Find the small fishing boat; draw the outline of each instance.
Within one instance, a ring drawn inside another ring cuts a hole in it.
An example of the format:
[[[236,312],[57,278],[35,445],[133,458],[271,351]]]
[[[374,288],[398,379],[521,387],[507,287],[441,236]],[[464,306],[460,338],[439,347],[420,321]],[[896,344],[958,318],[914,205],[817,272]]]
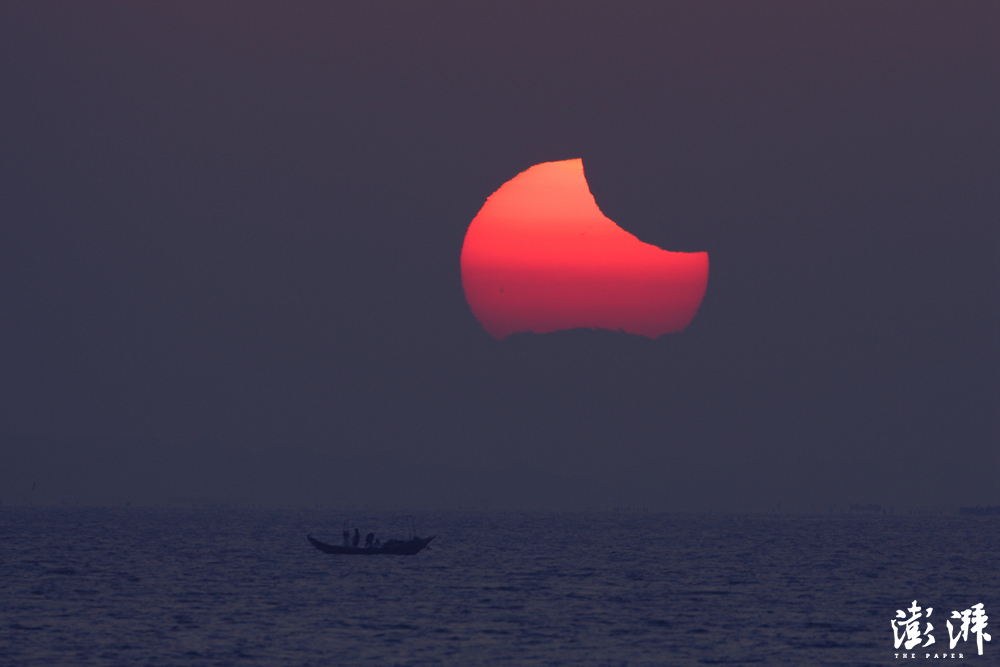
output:
[[[408,540],[388,540],[378,546],[363,546],[356,547],[332,545],[315,539],[310,535],[306,536],[311,544],[324,553],[333,554],[356,555],[376,555],[380,554],[397,555],[413,555],[426,548],[436,535],[426,538],[414,537]]]

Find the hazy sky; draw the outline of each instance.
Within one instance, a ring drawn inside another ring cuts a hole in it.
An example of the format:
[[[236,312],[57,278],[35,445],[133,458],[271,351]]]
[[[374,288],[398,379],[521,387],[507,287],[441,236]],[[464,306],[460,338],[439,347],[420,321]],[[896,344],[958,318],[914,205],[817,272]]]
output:
[[[816,509],[870,501],[898,508],[998,504],[998,288],[1000,11],[995,2],[525,2],[413,3],[3,3],[0,19],[0,502],[135,503],[213,501],[402,507],[633,507],[737,510]],[[579,157],[601,211],[640,239],[669,250],[708,251],[711,267],[706,298],[689,329],[654,340],[585,330],[493,340],[472,316],[462,291],[459,258],[465,231],[488,195],[534,163]]]

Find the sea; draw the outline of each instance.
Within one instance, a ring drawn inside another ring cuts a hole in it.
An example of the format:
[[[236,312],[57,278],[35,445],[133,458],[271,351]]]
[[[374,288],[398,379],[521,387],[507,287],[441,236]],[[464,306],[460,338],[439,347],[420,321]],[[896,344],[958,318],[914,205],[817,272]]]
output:
[[[384,539],[408,537],[410,519],[403,513],[321,510],[16,507],[0,506],[0,666],[46,665],[317,665],[571,665],[616,666],[679,665],[899,665],[901,660],[961,660],[980,665],[1000,665],[1000,517],[935,514],[679,514],[644,512],[517,513],[493,512],[416,512],[411,520],[420,536],[437,535],[430,548],[414,556],[349,556],[324,554],[307,543],[306,534],[339,545],[344,527]],[[988,619],[985,631],[962,633],[956,618],[954,648],[946,621],[978,604]],[[915,647],[896,646],[896,632],[906,641],[907,620]]]

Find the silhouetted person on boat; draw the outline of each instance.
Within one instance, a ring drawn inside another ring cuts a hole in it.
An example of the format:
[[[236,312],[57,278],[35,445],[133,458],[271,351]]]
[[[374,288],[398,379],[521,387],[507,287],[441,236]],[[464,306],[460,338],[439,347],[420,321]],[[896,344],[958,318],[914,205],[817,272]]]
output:
[[[355,528],[354,534],[352,539],[353,547],[357,548],[360,540],[360,534],[358,528]]]
[[[375,536],[373,532],[370,532],[366,537],[365,544],[367,548],[371,548],[372,547]]]
[[[343,543],[344,547],[348,547],[350,545],[349,538],[350,540],[350,535],[349,531],[345,530],[343,532]]]

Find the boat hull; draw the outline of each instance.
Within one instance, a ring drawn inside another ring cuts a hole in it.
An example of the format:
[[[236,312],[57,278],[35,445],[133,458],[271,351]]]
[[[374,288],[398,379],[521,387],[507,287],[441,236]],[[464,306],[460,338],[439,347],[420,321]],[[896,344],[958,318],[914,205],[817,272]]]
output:
[[[311,544],[321,551],[328,554],[351,555],[413,555],[426,548],[436,536],[432,536],[428,538],[414,538],[408,541],[374,547],[347,547],[328,544],[315,539],[310,535],[306,536]]]

